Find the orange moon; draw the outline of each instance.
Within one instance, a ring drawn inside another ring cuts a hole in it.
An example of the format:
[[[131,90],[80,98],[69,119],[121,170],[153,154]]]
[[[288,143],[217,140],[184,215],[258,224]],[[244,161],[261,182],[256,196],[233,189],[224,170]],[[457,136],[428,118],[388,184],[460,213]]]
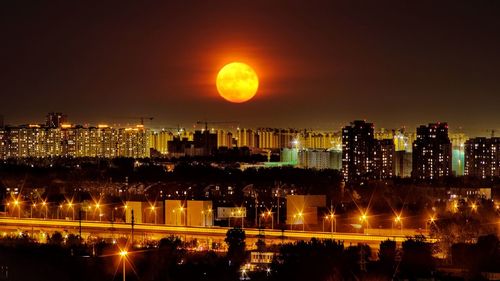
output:
[[[216,80],[216,86],[220,96],[230,102],[237,103],[242,103],[250,100],[256,95],[259,85],[258,77],[255,71],[247,64],[239,62],[231,62],[233,63],[226,64],[218,73]]]

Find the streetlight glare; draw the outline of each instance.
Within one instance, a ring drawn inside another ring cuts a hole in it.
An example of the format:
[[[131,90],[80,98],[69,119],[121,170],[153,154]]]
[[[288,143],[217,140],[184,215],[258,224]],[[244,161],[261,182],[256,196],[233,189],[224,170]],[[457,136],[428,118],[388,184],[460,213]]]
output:
[[[120,256],[124,257],[128,255],[128,251],[124,250],[120,251],[119,255],[120,253]]]

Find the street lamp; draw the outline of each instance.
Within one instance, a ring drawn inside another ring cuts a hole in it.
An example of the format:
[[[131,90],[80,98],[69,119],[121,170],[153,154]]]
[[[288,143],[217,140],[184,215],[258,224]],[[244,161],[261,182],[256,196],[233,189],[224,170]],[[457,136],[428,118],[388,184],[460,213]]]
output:
[[[44,201],[43,200],[42,205],[45,209],[45,219],[47,219],[48,215],[48,208],[47,203],[48,202]]]
[[[100,204],[98,203],[96,203],[95,206],[97,213],[98,211],[99,217],[99,221],[102,221],[102,215],[100,209]],[[95,211],[94,213],[94,220],[95,218]]]
[[[179,209],[179,211],[180,221],[181,225],[186,225],[187,223],[187,218],[188,217],[184,216],[185,219],[183,224],[182,216],[183,217],[184,210],[185,210],[183,206],[182,205]]]
[[[71,202],[68,203],[68,208],[71,209],[72,209],[72,219],[75,220],[75,214],[74,210],[75,211],[73,207],[73,203]]]
[[[18,210],[18,217],[20,220],[21,216],[21,212],[20,201],[17,199],[15,199],[14,201],[14,205],[15,209],[17,206]]]
[[[302,231],[305,231],[305,227],[304,214],[301,212],[298,213],[298,218],[301,218],[302,222]]]
[[[426,231],[429,231],[430,226],[435,223],[436,219],[434,216],[431,216],[426,223]]]
[[[368,229],[368,218],[366,214],[367,213],[363,213],[359,218],[359,219],[362,225],[364,221],[365,223],[366,221],[366,229]]]
[[[121,252],[119,253],[122,259],[123,265],[123,281],[127,280],[126,279],[126,259],[128,255],[128,252],[125,250],[121,250],[123,251],[119,251]]]
[[[330,214],[325,216],[323,220],[323,232],[325,232],[325,225],[324,225],[326,220],[329,220],[330,222],[331,233],[333,233],[334,231],[334,224],[335,222],[335,233],[336,231],[336,219],[334,214],[332,213]]]
[[[397,225],[399,223],[401,227],[401,233],[403,230],[403,224],[402,219],[400,215],[397,215],[394,219],[394,220],[391,225],[392,225],[392,232],[394,232],[394,225]]]
[[[157,215],[156,208],[154,205],[152,206],[151,207],[152,212],[154,212],[154,223],[157,224]]]
[[[271,217],[271,229],[274,229],[274,217],[272,212],[268,210],[267,212],[263,212],[261,215],[262,219],[269,217]],[[259,228],[261,224],[259,221]]]
[[[60,204],[58,209],[57,212],[57,219],[60,219],[60,214],[63,207],[63,206],[64,205]]]
[[[477,206],[476,203],[472,203],[471,205],[471,209],[472,211],[476,211],[477,210]]]
[[[33,209],[36,208],[36,203],[33,203],[30,207],[30,218],[33,218]]]
[[[210,222],[211,222],[210,226],[213,226],[214,224],[214,218],[211,207],[209,210],[208,208],[208,212],[210,217]]]

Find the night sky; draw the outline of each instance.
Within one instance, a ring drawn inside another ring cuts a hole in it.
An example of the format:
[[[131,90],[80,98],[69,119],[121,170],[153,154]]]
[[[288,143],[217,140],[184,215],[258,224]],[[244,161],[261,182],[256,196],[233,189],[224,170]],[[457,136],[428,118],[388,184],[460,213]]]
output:
[[[410,127],[434,121],[448,121],[451,128],[479,135],[487,135],[487,130],[500,128],[500,1],[412,1],[364,1],[344,1],[351,4],[338,4],[333,1],[170,1],[6,1],[0,3],[0,112],[9,124],[41,122],[48,111],[61,111],[67,113],[73,123],[118,123],[135,122],[127,117],[154,116],[153,126],[193,125],[198,119],[239,121],[242,127],[269,126],[327,129],[336,129],[354,119],[368,119],[378,127],[395,128],[404,125]],[[253,100],[243,104],[232,104],[222,99],[215,89],[215,77],[221,66],[233,61],[245,62],[255,69],[260,79],[259,92]]]

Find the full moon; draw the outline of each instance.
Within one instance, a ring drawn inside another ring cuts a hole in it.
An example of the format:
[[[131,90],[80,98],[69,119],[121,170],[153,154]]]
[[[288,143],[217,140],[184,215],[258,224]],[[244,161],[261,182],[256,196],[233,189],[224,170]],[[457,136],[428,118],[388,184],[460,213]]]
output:
[[[218,73],[216,81],[216,86],[220,96],[230,102],[237,103],[243,103],[253,98],[257,92],[259,84],[258,77],[255,71],[247,64],[239,62],[233,62],[224,66]]]

